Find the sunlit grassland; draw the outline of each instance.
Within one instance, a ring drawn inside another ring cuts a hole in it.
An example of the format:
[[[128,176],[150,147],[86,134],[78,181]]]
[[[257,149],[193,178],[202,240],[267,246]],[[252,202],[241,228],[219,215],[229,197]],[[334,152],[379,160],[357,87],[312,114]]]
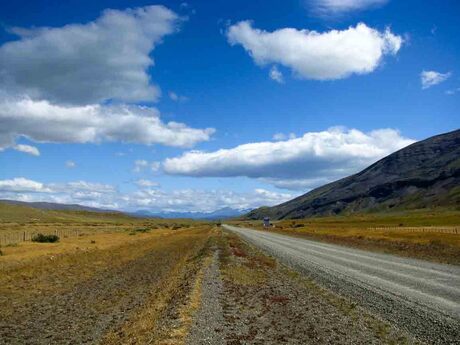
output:
[[[151,219],[131,217],[125,214],[116,212],[110,212],[64,211],[42,210],[23,206],[6,204],[0,202],[0,243],[3,253],[11,251],[5,245],[17,244],[21,243],[23,238],[30,239],[31,235],[40,233],[47,234],[51,234],[55,233],[62,236],[61,241],[66,237],[79,236],[86,236],[107,233],[115,233],[119,232],[134,235],[141,233],[143,231],[166,230],[166,229],[175,230],[194,227],[194,226],[206,224],[206,222],[201,222],[184,219],[176,219],[172,220],[160,219]]]
[[[103,336],[102,343],[107,344],[134,343],[141,344],[150,343],[155,344],[172,337],[176,343],[181,343],[191,325],[188,310],[196,309],[200,286],[200,271],[206,259],[210,240],[216,233],[215,227],[210,223],[185,220],[144,219],[130,217],[120,214],[95,214],[91,212],[42,211],[20,206],[8,206],[0,208],[0,231],[30,231],[45,232],[50,229],[63,228],[80,229],[80,236],[61,238],[58,243],[43,243],[25,242],[1,247],[0,268],[0,309],[5,320],[21,312],[21,308],[45,296],[55,296],[68,294],[77,291],[89,281],[97,281],[108,275],[122,276],[136,267],[142,267],[135,263],[149,258],[149,273],[157,276],[149,297],[141,306],[131,312],[125,321]],[[133,280],[131,286],[123,286],[121,290],[113,291],[108,280],[107,293],[100,301],[94,299],[94,306],[100,314],[109,313],[112,305],[117,303],[117,297],[136,293],[137,285],[142,286],[142,270],[139,270],[139,282]],[[170,317],[171,307],[180,309],[181,322],[173,335],[164,330],[172,328],[163,324]]]

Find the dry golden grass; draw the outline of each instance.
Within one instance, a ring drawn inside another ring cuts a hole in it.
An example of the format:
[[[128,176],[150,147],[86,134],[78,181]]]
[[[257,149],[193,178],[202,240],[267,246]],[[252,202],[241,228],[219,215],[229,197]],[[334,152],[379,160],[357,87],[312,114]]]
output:
[[[31,235],[39,233],[48,234],[52,234],[56,232],[63,238],[67,237],[74,237],[80,234],[93,235],[91,234],[122,232],[128,232],[137,233],[136,230],[141,229],[157,230],[158,229],[167,229],[174,230],[206,225],[206,222],[183,219],[149,219],[132,217],[119,213],[101,213],[81,211],[63,211],[41,210],[23,206],[11,205],[0,202],[0,246],[22,242],[25,233],[26,239],[30,239]]]
[[[255,286],[263,284],[267,281],[268,277],[266,268],[272,268],[276,266],[276,261],[272,258],[250,249],[247,244],[239,239],[236,235],[231,234],[224,232],[220,239],[220,245],[222,253],[221,258],[221,271],[224,277],[235,284],[245,286]],[[233,257],[233,261],[229,259]]]
[[[163,230],[131,236],[127,233],[101,234],[66,239],[58,243],[24,243],[14,247],[1,248],[7,253],[0,257],[0,292],[13,298],[27,298],[33,295],[50,292],[59,293],[70,289],[78,283],[93,277],[103,270],[119,267],[152,251],[163,251],[169,255],[178,255],[175,243],[182,243],[183,247],[193,247],[198,237],[208,238],[206,227],[189,230]]]
[[[133,314],[131,318],[118,329],[107,334],[101,344],[113,345],[118,344],[184,344],[186,338],[192,323],[193,317],[201,302],[201,290],[204,271],[211,261],[209,249],[212,239],[216,236],[216,232],[208,226],[206,231],[201,232],[195,242],[191,242],[189,248],[184,250],[181,259],[163,280],[157,290],[139,311]],[[182,250],[179,248],[170,248],[171,251]]]
[[[186,343],[186,338],[189,333],[193,320],[195,314],[201,305],[202,293],[202,285],[204,276],[204,272],[211,263],[212,261],[212,256],[207,256],[203,261],[199,270],[194,279],[191,290],[185,301],[185,303],[180,306],[178,311],[179,319],[178,317],[179,323],[174,328],[169,331],[168,337],[157,342],[162,345],[181,345]]]
[[[57,256],[65,254],[73,254],[98,250],[103,250],[127,244],[131,244],[148,239],[166,236],[172,232],[169,230],[157,230],[153,232],[140,234],[131,237],[127,232],[107,233],[93,233],[81,236],[65,238],[56,243],[45,243],[25,242],[19,243],[13,246],[3,246],[2,249],[4,256],[0,257],[0,269],[10,268],[15,266],[26,265],[29,261],[46,256],[53,261]]]
[[[266,281],[267,277],[264,271],[257,270],[243,265],[228,267],[223,271],[226,278],[239,285],[257,285],[262,284]]]
[[[130,312],[127,321],[106,333],[102,340],[102,344],[137,344],[182,343],[188,331],[194,311],[198,308],[201,296],[202,267],[208,255],[209,239],[216,234],[210,225],[202,225],[181,230],[158,230],[133,236],[128,233],[96,234],[75,238],[68,238],[57,244],[25,243],[18,246],[5,248],[8,254],[0,258],[0,308],[5,319],[14,318],[14,314],[21,312],[22,305],[27,306],[34,300],[40,301],[41,296],[56,296],[70,293],[84,282],[100,278],[103,272],[122,272],[132,266],[130,262],[141,260],[147,255],[154,260],[153,269],[158,271],[155,283],[150,286],[151,292],[143,304]],[[114,302],[113,298],[123,298],[124,294],[136,293],[129,290],[136,285],[124,287],[123,291],[111,291],[112,295],[103,296],[91,306],[102,316],[109,310]],[[175,319],[174,314],[179,315],[179,325],[173,328],[164,322]]]
[[[208,252],[209,240],[216,233],[208,223],[188,220],[140,219],[117,213],[105,213],[39,210],[26,207],[0,203],[0,239],[11,233],[10,239],[22,234],[42,233],[47,234],[58,231],[62,234],[59,243],[46,243],[20,242],[23,236],[18,236],[18,243],[1,246],[0,267],[0,308],[3,320],[11,320],[13,329],[17,321],[32,318],[35,312],[41,313],[29,306],[44,304],[47,311],[57,308],[53,313],[59,319],[71,324],[81,322],[84,315],[92,315],[102,323],[111,318],[121,302],[139,299],[142,303],[120,316],[123,322],[110,328],[100,336],[103,344],[182,343],[190,326],[194,311],[198,308],[201,297],[202,266]],[[78,311],[70,314],[63,312],[56,301],[69,298],[65,296],[70,296]],[[97,286],[91,301],[82,299],[88,286]],[[180,322],[176,323],[176,313]],[[118,286],[122,282],[130,282]]]

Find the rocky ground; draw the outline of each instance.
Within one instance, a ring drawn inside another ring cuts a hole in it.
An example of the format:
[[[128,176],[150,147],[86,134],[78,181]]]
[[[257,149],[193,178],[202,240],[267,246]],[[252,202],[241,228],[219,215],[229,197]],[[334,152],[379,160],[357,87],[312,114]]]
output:
[[[323,289],[249,246],[234,235],[224,234],[219,240],[219,250],[212,265],[208,267],[203,281],[202,304],[195,317],[187,342],[191,345],[200,344],[357,344],[409,344],[418,342],[401,330],[394,327],[365,312],[352,302],[339,297]]]

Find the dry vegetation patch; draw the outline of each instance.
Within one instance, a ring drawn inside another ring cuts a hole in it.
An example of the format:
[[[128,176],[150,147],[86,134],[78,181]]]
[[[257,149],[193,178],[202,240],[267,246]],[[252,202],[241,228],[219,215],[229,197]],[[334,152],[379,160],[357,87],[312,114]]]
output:
[[[216,234],[216,230],[208,230],[207,236],[200,239],[200,245],[195,247],[189,256],[184,256],[181,260],[169,274],[167,279],[163,280],[156,293],[151,296],[149,300],[120,327],[109,332],[102,340],[101,344],[183,344],[190,329],[193,317],[201,302],[201,287],[204,270],[210,261],[210,247]]]
[[[30,260],[20,260],[22,264],[3,266],[0,270],[0,308],[2,315],[0,322],[0,338],[9,343],[41,344],[46,343],[94,343],[103,338],[106,343],[145,344],[159,335],[159,320],[167,319],[175,299],[182,301],[178,296],[189,296],[188,285],[192,286],[199,266],[203,259],[203,249],[212,233],[210,226],[202,226],[194,229],[158,231],[131,236],[127,233],[101,234],[66,241],[56,244],[26,244],[32,247],[40,245],[49,246],[46,250],[54,250],[53,254],[45,253],[40,248]],[[20,254],[21,245],[0,259],[7,259],[9,263],[15,261],[14,250],[18,250],[16,259],[25,253]],[[76,242],[84,241],[86,248],[75,249]]]

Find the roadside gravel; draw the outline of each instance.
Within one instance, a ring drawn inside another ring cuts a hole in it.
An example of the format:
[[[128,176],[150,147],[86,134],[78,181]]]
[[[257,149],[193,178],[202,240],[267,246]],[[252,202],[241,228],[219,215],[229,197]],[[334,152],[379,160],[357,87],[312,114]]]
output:
[[[361,251],[280,235],[246,229],[224,226],[289,266],[305,274],[323,286],[355,301],[361,306],[405,330],[419,339],[432,344],[458,344],[460,337],[459,299],[460,293],[460,268],[453,266],[442,266],[415,260],[403,259],[386,255],[368,253]]]
[[[223,285],[218,265],[219,255],[219,251],[215,250],[211,264],[207,268],[203,279],[201,305],[194,318],[186,344],[191,345],[206,345],[204,344],[220,345],[225,344],[222,334],[222,330],[224,323],[223,311],[220,301],[222,295]]]
[[[275,260],[262,254],[254,247],[242,241],[235,235],[223,232],[219,242],[219,254],[214,254],[215,260],[206,273],[203,283],[201,307],[196,314],[188,339],[187,345],[224,344],[232,345],[255,344],[266,345],[295,344],[418,344],[415,340],[403,331],[376,318],[352,303],[322,288],[282,265],[278,265]]]

